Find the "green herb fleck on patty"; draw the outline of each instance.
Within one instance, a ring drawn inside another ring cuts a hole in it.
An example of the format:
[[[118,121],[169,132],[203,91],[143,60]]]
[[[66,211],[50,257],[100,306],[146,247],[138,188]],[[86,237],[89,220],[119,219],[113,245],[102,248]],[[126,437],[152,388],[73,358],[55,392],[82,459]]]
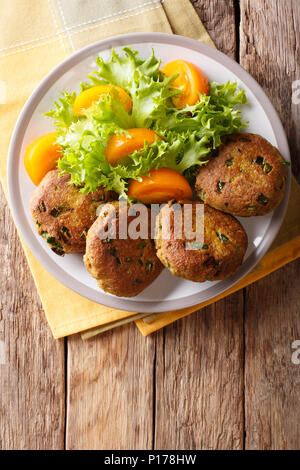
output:
[[[65,253],[64,250],[57,247],[52,247],[51,249],[53,252],[59,256],[64,256]]]
[[[143,261],[140,259],[138,259],[138,263],[142,266],[143,266]]]
[[[230,159],[225,162],[225,163],[227,167],[229,167],[233,165],[233,159]]]
[[[50,236],[49,238],[48,236],[46,240],[47,242],[48,243],[55,246],[56,245],[56,241],[55,237]]]
[[[110,250],[110,255],[115,256],[116,256],[116,247],[111,247]]]
[[[153,265],[153,263],[151,261],[147,260],[145,266],[146,273],[149,274],[151,272]]]
[[[266,206],[268,204],[269,200],[269,198],[265,196],[265,195],[261,193],[258,197],[257,200],[261,205]]]
[[[274,167],[267,163],[264,163],[263,168],[264,173],[267,174],[271,172],[273,168]]]
[[[68,242],[71,237],[71,236],[70,232],[68,228],[64,226],[62,226],[58,231],[58,238],[66,243]]]
[[[291,166],[291,162],[285,161],[283,161],[282,164],[287,166]]]
[[[46,207],[44,201],[41,201],[38,207],[40,213],[41,212],[46,212]]]
[[[87,226],[81,233],[80,236],[81,239],[86,239],[87,234],[88,230]]]
[[[222,243],[227,243],[229,240],[225,235],[219,232],[216,232],[216,233],[218,237]]]
[[[199,193],[203,201],[205,200],[205,194],[202,188],[200,188],[199,191]]]
[[[120,259],[117,257],[116,258],[116,267],[118,267],[121,263]]]
[[[48,241],[46,242],[54,247],[60,248],[61,249],[63,248],[60,242],[55,239],[57,238],[49,236],[51,237],[47,237],[46,241]]]
[[[263,165],[264,163],[264,158],[262,156],[258,156],[255,161],[258,165]]]
[[[59,208],[54,208],[50,211],[50,215],[55,218],[59,216],[61,212]]]
[[[220,193],[221,195],[222,190],[224,187],[226,183],[224,182],[218,182],[217,185],[218,189],[218,193]]]
[[[254,211],[258,208],[255,206],[248,206],[248,210],[250,211]]]
[[[55,207],[49,212],[51,216],[55,217],[55,218],[59,216],[61,214],[68,212],[72,210],[70,207],[66,206],[58,206],[60,207]]]
[[[139,243],[138,248],[138,249],[142,249],[145,248],[146,244],[145,240],[143,240]]]
[[[128,263],[132,262],[133,261],[132,258],[127,257],[126,259],[125,257],[125,262]]]

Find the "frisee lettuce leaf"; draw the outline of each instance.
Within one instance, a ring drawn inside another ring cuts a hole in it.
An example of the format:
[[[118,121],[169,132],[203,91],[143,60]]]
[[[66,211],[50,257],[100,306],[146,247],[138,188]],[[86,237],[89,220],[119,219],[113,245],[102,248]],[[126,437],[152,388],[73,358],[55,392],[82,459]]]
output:
[[[113,49],[110,60],[106,63],[100,56],[96,60],[99,70],[90,75],[90,83],[85,83],[80,87],[84,90],[91,86],[106,84],[112,84],[125,89],[130,95],[133,103],[132,110],[132,115],[136,127],[150,127],[153,122],[153,116],[160,106],[164,106],[171,97],[179,93],[179,91],[170,85],[177,75],[169,77],[164,76],[160,70],[160,62],[155,58],[153,50],[151,56],[145,60],[140,59],[137,52],[128,47],[124,47],[124,57],[120,57]]]
[[[57,130],[60,134],[67,132],[70,125],[79,119],[73,115],[73,105],[76,98],[76,93],[74,92],[72,93],[64,92],[58,100],[54,102],[54,107],[55,108],[44,114],[54,120],[54,124]]]
[[[130,96],[133,104],[131,113],[126,112],[123,105],[119,100],[117,92],[112,88],[111,94],[104,94],[80,117],[74,116],[72,110],[76,94],[64,92],[55,105],[54,109],[45,114],[53,119],[59,136],[57,140],[62,149],[63,156],[58,163],[61,173],[70,173],[72,182],[81,187],[82,192],[86,193],[96,190],[97,186],[102,186],[107,190],[114,190],[121,196],[127,196],[128,183],[130,179],[139,180],[142,175],[147,175],[150,170],[163,167],[173,169],[183,174],[192,182],[199,166],[207,163],[207,156],[213,148],[217,148],[221,143],[222,136],[237,132],[246,127],[238,107],[247,102],[244,90],[238,89],[237,83],[228,82],[224,84],[211,83],[209,96],[199,94],[199,101],[193,106],[178,108],[173,107],[171,98],[181,92],[171,85],[176,75],[167,78],[160,72],[160,63],[153,54],[146,61],[139,58],[138,53],[130,48],[124,48],[122,57],[113,50],[110,60],[106,62],[101,58],[97,58],[98,70],[89,76],[89,81],[80,85],[82,90],[101,84],[111,84],[125,89]],[[153,129],[163,140],[156,140],[150,147],[145,143],[144,147],[119,161],[117,166],[113,167],[106,161],[105,150],[108,142],[112,135],[126,133],[128,128],[143,127]]]

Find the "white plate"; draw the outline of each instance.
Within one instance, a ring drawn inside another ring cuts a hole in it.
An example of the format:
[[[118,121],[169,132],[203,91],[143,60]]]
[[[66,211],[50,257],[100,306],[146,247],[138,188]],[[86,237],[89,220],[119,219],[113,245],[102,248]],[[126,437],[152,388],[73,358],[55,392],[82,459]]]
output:
[[[93,44],[72,55],[53,70],[41,83],[28,100],[19,118],[13,134],[9,152],[8,167],[8,185],[10,202],[15,220],[25,241],[40,263],[58,280],[81,295],[101,304],[124,310],[140,312],[159,312],[179,309],[200,303],[218,295],[232,286],[248,273],[259,261],[269,248],[281,225],[288,203],[290,187],[290,170],[287,190],[283,202],[275,212],[266,216],[239,219],[248,233],[249,246],[242,266],[234,276],[223,281],[196,283],[177,278],[165,269],[154,283],[136,297],[130,299],[117,297],[106,293],[99,289],[96,282],[85,269],[80,255],[69,255],[62,258],[54,254],[36,232],[29,210],[29,200],[35,188],[24,169],[23,158],[25,148],[31,140],[45,133],[53,131],[51,120],[41,115],[53,107],[54,102],[63,90],[79,90],[79,82],[85,80],[87,75],[96,69],[95,57],[99,55],[108,59],[113,48],[120,52],[123,46],[130,46],[137,50],[143,58],[148,58],[153,47],[156,56],[162,60],[162,64],[178,58],[188,60],[204,70],[210,81],[224,82],[237,80],[239,85],[246,90],[249,104],[243,107],[243,117],[250,122],[247,131],[260,134],[278,148],[286,160],[290,161],[289,149],[285,133],[275,110],[260,86],[243,68],[223,54],[212,48],[196,41],[183,37],[157,33],[146,33],[119,36]]]

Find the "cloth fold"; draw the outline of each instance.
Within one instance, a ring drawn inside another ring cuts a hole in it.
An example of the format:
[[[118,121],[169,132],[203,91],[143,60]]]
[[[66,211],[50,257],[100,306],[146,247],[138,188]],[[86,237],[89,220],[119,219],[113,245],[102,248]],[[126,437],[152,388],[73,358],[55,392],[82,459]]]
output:
[[[7,196],[6,175],[7,154],[11,135],[17,118],[27,98],[42,79],[52,68],[74,51],[99,40],[121,34],[137,32],[162,32],[184,35],[213,46],[213,43],[189,0],[106,0],[89,0],[88,7],[80,0],[31,0],[30,10],[25,0],[11,0],[8,7],[3,8],[0,17],[0,29],[2,33],[0,41],[0,134],[1,138],[0,179]],[[90,337],[95,334],[126,322],[136,320],[137,325],[144,335],[202,307],[198,306],[182,311],[160,314],[150,317],[141,318],[139,312],[129,312],[116,310],[94,303],[70,290],[53,278],[37,261],[21,239],[28,262],[32,273],[50,326],[55,338],[61,337],[91,329],[84,337]],[[300,188],[294,181],[289,211],[292,217],[285,221],[273,247],[280,250],[280,262],[275,262],[274,253],[268,259],[268,265],[262,260],[260,271],[262,277],[278,267],[299,256],[300,236],[300,224],[297,218],[300,201]],[[257,279],[247,277],[249,283]],[[222,295],[228,295],[231,290]]]

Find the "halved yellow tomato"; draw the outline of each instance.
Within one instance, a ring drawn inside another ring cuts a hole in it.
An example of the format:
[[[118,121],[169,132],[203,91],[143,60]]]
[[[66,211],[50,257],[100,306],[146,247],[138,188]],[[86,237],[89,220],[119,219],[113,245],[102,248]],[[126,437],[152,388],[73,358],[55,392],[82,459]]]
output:
[[[83,110],[89,108],[92,104],[94,102],[98,101],[101,95],[109,93],[114,89],[119,99],[124,105],[125,111],[130,112],[132,108],[132,102],[130,97],[127,92],[123,89],[117,86],[109,85],[100,85],[93,87],[89,88],[81,92],[76,98],[73,105],[73,114],[76,116],[83,116]]]
[[[128,196],[133,198],[145,204],[169,202],[167,201],[174,199],[179,200],[192,198],[192,190],[187,180],[179,173],[174,170],[166,168],[160,168],[149,172],[150,176],[142,176],[142,181],[131,180],[128,191]]]
[[[29,176],[35,185],[38,185],[46,174],[57,167],[57,161],[61,156],[61,152],[60,147],[56,144],[57,134],[55,133],[49,133],[33,140],[26,149],[24,156],[24,162],[25,168]]]
[[[209,83],[206,76],[203,71],[198,68],[194,65],[184,60],[176,60],[167,64],[162,68],[162,72],[167,76],[170,76],[176,73],[180,75],[172,82],[173,86],[178,88],[181,90],[181,94],[175,96],[171,99],[176,107],[183,107],[187,105],[194,105],[199,99],[199,93],[207,95],[209,94]]]
[[[126,131],[129,135],[124,133],[119,135],[115,134],[109,139],[105,152],[106,158],[109,163],[113,166],[115,166],[119,160],[144,147],[145,141],[149,147],[156,139],[158,140],[162,140],[155,132],[149,129],[143,128],[134,128],[132,129],[127,129]]]

